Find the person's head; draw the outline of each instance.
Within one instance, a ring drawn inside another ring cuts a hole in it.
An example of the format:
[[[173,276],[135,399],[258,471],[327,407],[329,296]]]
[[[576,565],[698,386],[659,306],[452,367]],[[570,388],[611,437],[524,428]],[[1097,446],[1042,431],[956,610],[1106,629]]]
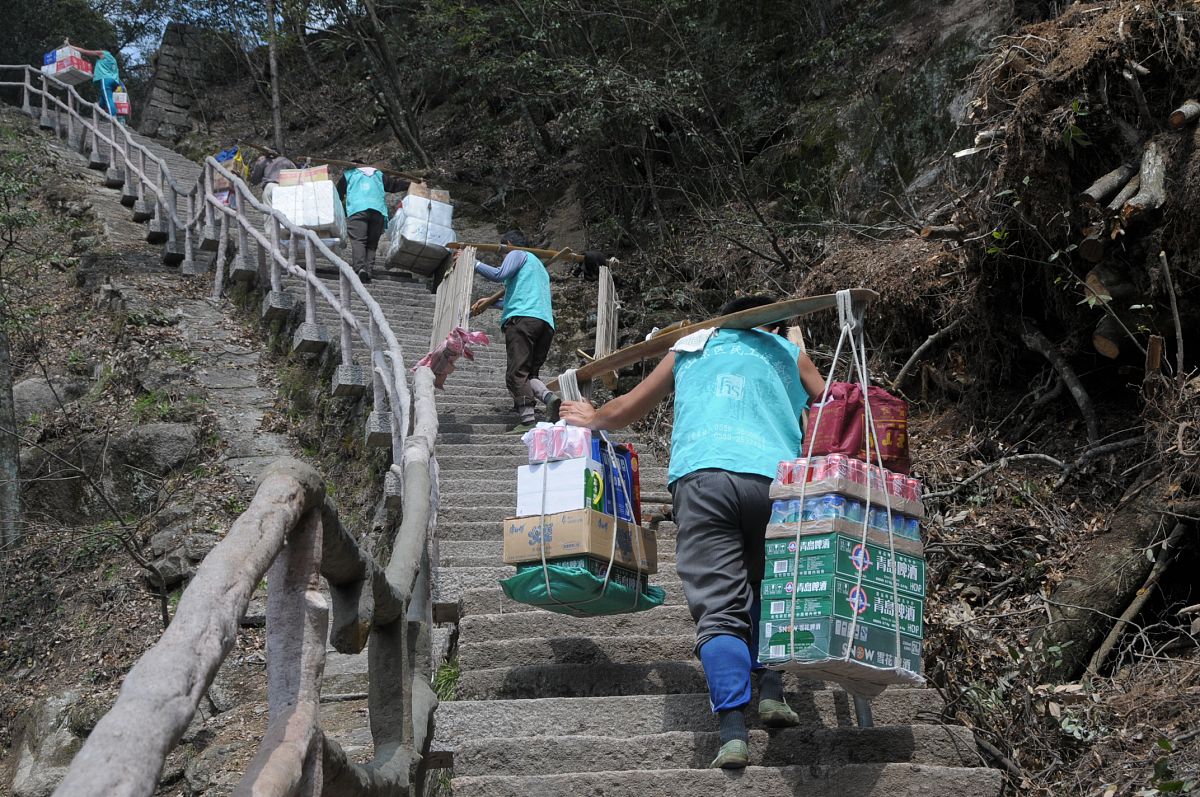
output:
[[[507,246],[530,248],[530,243],[522,231],[515,229],[505,232],[500,238],[500,243]]]
[[[776,303],[777,299],[767,295],[753,295],[734,298],[723,305],[718,312],[722,316]],[[784,324],[780,321],[758,327],[765,331],[777,334],[782,334]]]

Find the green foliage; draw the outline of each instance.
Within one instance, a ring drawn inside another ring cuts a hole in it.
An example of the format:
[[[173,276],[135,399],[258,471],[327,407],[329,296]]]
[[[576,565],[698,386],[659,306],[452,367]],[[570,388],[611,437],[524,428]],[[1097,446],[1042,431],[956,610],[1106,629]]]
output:
[[[134,420],[138,423],[144,423],[164,420],[171,415],[172,403],[170,396],[160,391],[152,391],[136,397],[132,410]]]
[[[86,0],[46,0],[42,2],[13,2],[6,5],[4,24],[0,26],[0,52],[4,53],[4,63],[27,63],[40,65],[44,53],[60,45],[65,37],[90,48],[118,48],[117,32],[106,18],[101,7]]]
[[[455,700],[457,684],[462,670],[456,657],[440,666],[434,676],[433,681],[433,686],[439,701],[445,702]]]

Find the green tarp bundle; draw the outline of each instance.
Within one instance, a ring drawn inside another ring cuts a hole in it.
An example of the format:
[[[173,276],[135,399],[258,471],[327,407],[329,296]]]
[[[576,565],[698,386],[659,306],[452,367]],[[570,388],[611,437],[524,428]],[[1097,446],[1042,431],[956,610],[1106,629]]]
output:
[[[512,600],[556,612],[579,617],[601,616],[639,612],[662,605],[665,599],[665,591],[656,585],[637,589],[635,584],[618,583],[617,579],[611,579],[605,588],[604,578],[582,567],[548,564],[526,567],[515,575],[499,582],[504,592]]]

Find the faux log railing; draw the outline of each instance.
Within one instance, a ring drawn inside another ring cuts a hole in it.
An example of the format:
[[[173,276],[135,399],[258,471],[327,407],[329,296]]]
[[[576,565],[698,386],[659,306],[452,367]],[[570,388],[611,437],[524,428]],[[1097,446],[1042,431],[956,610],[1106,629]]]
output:
[[[0,76],[19,73],[20,81],[0,81],[0,87],[19,90],[22,109],[78,149],[88,149],[91,168],[107,169],[106,184],[122,190],[122,204],[132,207],[134,221],[150,221],[147,241],[164,244],[164,260],[201,274],[215,252],[214,299],[222,294],[230,244],[234,247],[229,277],[264,283],[263,317],[288,318],[296,305],[281,283],[285,273],[304,281],[305,317],[292,340],[294,350],[318,352],[331,342],[314,315],[318,297],[333,307],[340,321],[340,364],[334,377],[333,394],[352,396],[365,394],[367,374],[354,360],[354,336],[369,350],[374,407],[366,427],[367,445],[392,447],[392,463],[384,487],[389,502],[402,504],[403,515],[386,569],[373,562],[341,525],[316,473],[300,462],[282,461],[266,471],[250,507],[199,567],[162,639],[129,671],[115,705],[90,734],[56,795],[148,795],[154,793],[165,757],[176,744],[230,648],[252,592],[268,568],[268,730],[236,793],[247,795],[406,795],[419,773],[437,701],[431,685],[431,543],[438,502],[437,466],[434,456],[437,422],[432,371],[416,368],[410,395],[401,348],[381,309],[347,263],[311,231],[294,226],[284,216],[258,202],[244,182],[209,157],[195,186],[184,191],[161,158],[106,112],[81,98],[75,89],[26,65],[0,66]],[[318,706],[329,614],[317,578],[324,575],[334,601],[330,641],[338,652],[356,654],[369,644],[369,710],[375,757],[368,765],[355,764],[319,728]],[[316,275],[318,255],[333,265],[340,279],[337,297]],[[228,182],[235,199],[230,205],[215,196],[214,183],[219,176]],[[453,316],[461,311],[442,306],[459,298],[439,290],[439,314]],[[353,311],[355,297],[368,312],[362,320]]]

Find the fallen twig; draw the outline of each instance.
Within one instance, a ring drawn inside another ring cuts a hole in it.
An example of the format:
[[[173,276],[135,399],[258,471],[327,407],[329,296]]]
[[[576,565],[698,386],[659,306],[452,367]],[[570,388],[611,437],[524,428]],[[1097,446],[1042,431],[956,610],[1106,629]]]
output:
[[[1176,293],[1170,271],[1165,251],[1160,250],[1159,259],[1163,270],[1171,307],[1175,329],[1176,339],[1177,370],[1176,375],[1177,384],[1182,387],[1184,376],[1184,345],[1181,321],[1178,309]]]
[[[942,329],[930,335],[913,353],[900,370],[890,386],[893,391],[897,389],[911,368],[929,348],[953,332],[965,320],[966,316],[960,316]]]
[[[1006,466],[1011,463],[1026,461],[1038,461],[1047,463],[1063,470],[1067,464],[1047,454],[1033,453],[1006,456],[984,467],[968,478],[948,490],[930,493],[924,496],[925,500],[952,496],[989,473]]]
[[[1070,477],[1074,473],[1090,460],[1103,455],[1113,453],[1145,443],[1146,438],[1142,436],[1090,447],[1083,452],[1076,460],[1068,465],[1054,486],[1057,491]]]
[[[1064,382],[1084,417],[1089,444],[1096,445],[1099,439],[1099,422],[1090,398],[1078,377],[1061,353],[1057,351],[1040,330],[1030,320],[1024,319],[1023,324],[1022,339],[1029,348],[1045,357]]]
[[[1176,545],[1189,526],[1179,522],[1174,528],[1163,545],[1163,550],[1156,560],[1148,577],[1129,606],[1122,614],[1088,664],[1087,673],[1094,677],[1116,645],[1126,626],[1138,615],[1169,565],[1174,559]]]

